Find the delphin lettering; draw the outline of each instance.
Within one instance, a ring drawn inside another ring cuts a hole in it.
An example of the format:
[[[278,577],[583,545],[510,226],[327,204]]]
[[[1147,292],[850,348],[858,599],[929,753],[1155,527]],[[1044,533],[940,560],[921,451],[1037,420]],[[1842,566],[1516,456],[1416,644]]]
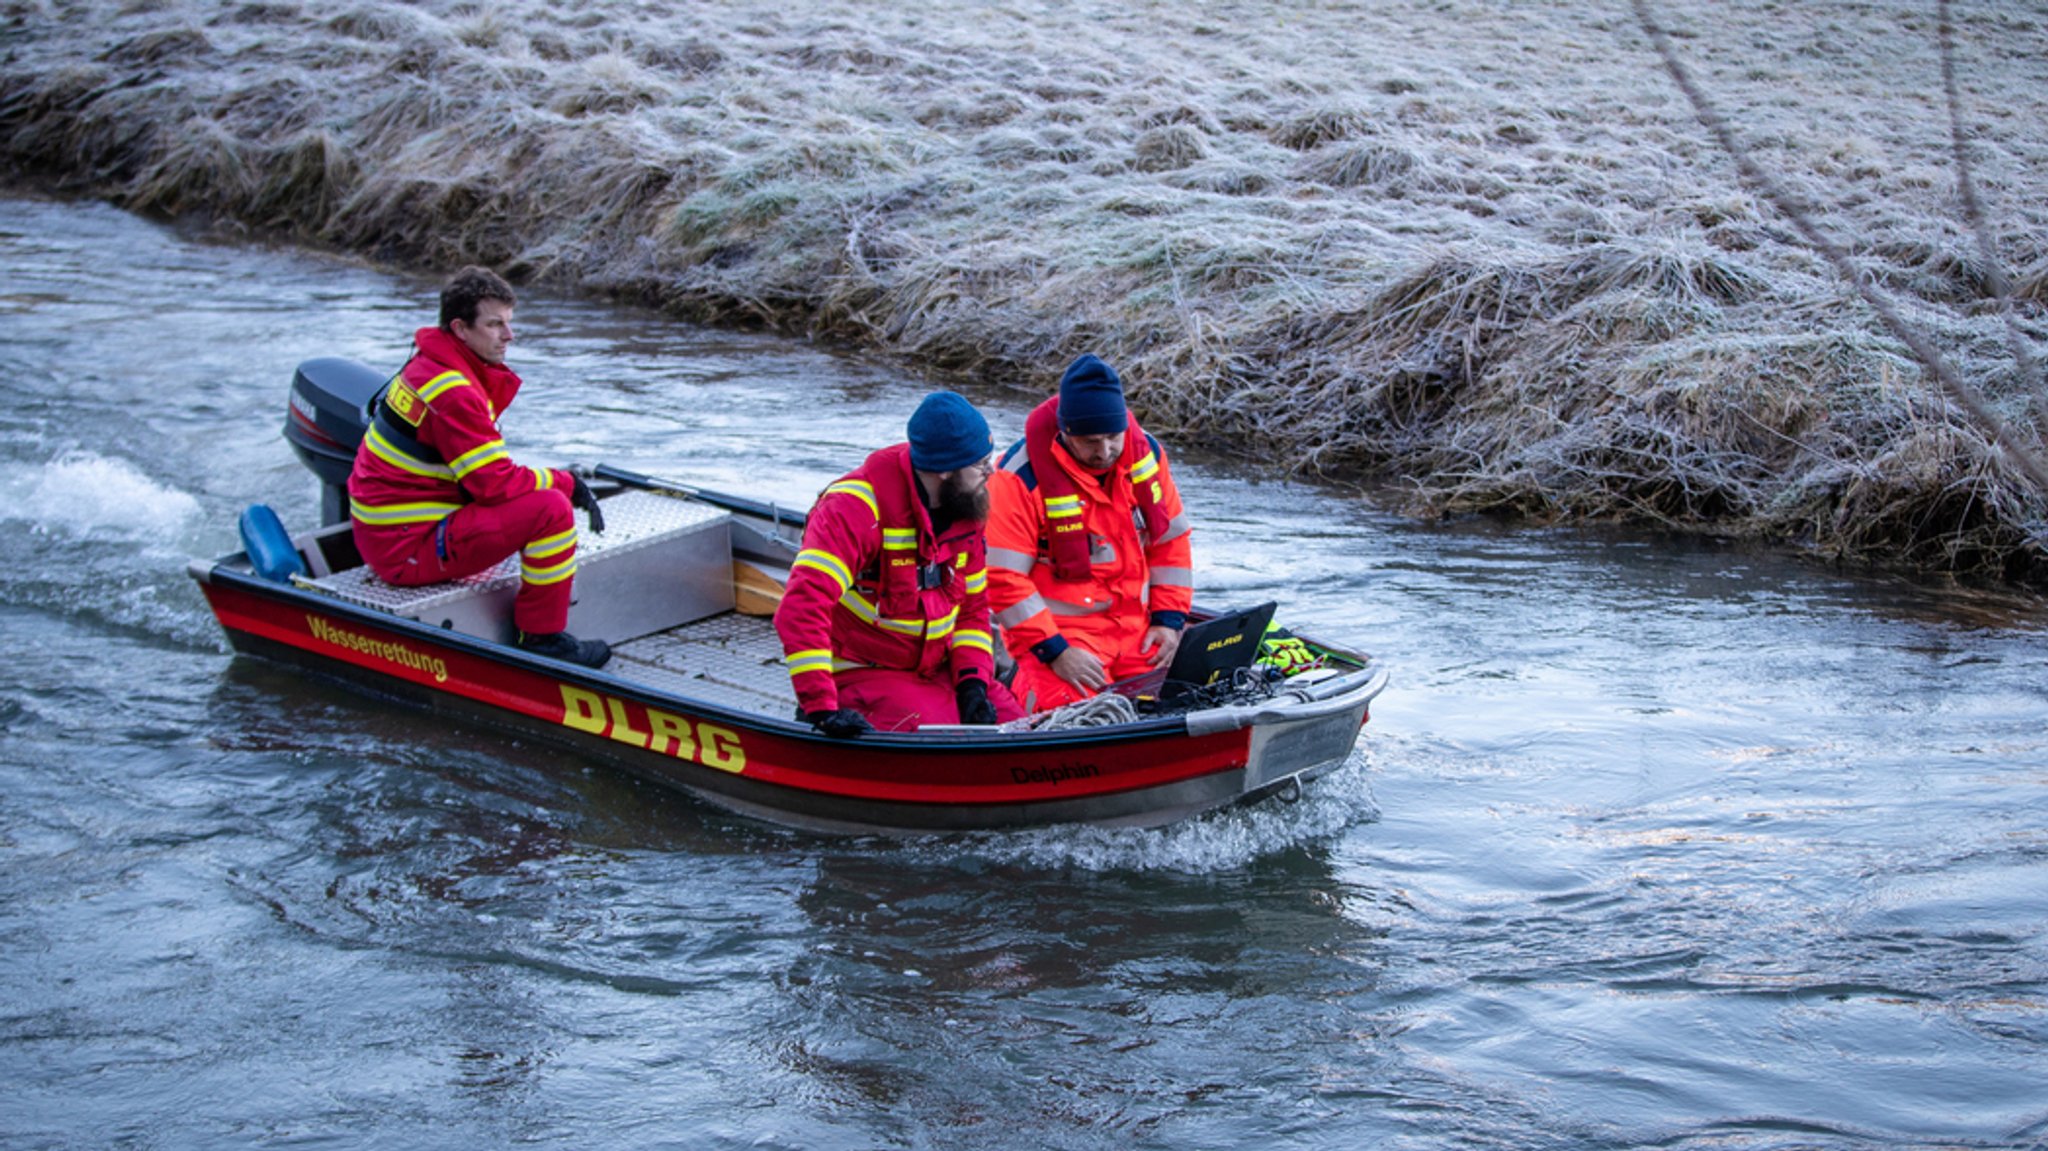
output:
[[[1042,783],[1057,785],[1064,781],[1096,777],[1101,773],[1095,764],[1063,764],[1048,766],[1011,768],[1011,772],[1014,782],[1019,784]]]

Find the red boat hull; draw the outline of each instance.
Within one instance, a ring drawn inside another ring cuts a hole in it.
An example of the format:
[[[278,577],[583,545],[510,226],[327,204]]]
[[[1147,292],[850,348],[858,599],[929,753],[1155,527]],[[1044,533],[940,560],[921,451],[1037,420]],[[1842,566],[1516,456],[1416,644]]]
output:
[[[854,741],[827,740],[804,725],[721,708],[656,691],[630,680],[525,655],[511,648],[363,609],[256,578],[223,563],[193,567],[212,608],[236,649],[351,679],[434,707],[506,723],[611,761],[645,778],[775,822],[835,831],[930,832],[1067,823],[1150,825],[1167,823],[1287,781],[1247,779],[1254,728],[1192,734],[1180,720],[1159,719],[1117,728],[1022,734],[873,735]],[[1365,718],[1362,704],[1349,736]]]

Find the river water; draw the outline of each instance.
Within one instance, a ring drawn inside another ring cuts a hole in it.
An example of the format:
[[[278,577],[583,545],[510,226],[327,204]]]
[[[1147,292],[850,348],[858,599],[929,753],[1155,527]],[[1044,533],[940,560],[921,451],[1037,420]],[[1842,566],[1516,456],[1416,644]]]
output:
[[[316,515],[316,491],[278,436],[292,365],[320,353],[395,365],[436,286],[332,256],[206,241],[96,206],[0,198],[0,508],[9,555],[0,582],[0,1146],[32,1147],[1541,1148],[2044,1147],[2048,1140],[2048,610],[2036,599],[1829,571],[1769,554],[1644,536],[1411,524],[1332,491],[1261,481],[1246,466],[1182,459],[1206,603],[1282,599],[1284,619],[1377,654],[1395,673],[1354,760],[1303,797],[1150,832],[1063,830],[898,842],[815,838],[750,823],[490,730],[462,728],[227,652],[184,563],[234,549],[233,514],[263,500],[297,525]],[[699,331],[634,310],[536,295],[522,303],[514,359],[529,387],[505,425],[520,457],[614,463],[798,504],[870,447],[894,440],[922,388],[892,366],[774,337]],[[1001,439],[1020,430],[1025,398],[978,393]]]

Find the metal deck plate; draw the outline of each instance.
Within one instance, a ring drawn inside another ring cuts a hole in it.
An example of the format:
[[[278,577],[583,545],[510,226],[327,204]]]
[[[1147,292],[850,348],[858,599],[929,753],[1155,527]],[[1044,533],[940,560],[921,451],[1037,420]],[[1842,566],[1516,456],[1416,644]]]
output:
[[[580,532],[576,551],[579,568],[602,555],[616,555],[650,545],[678,533],[728,518],[729,513],[709,504],[631,489],[601,501],[606,521],[605,533]],[[366,565],[304,582],[341,599],[416,619],[452,602],[474,598],[483,593],[518,587],[520,558],[516,552],[495,567],[461,579],[414,587],[398,587],[379,580]]]
[[[782,647],[769,618],[728,613],[615,646],[609,672],[665,690],[753,713],[785,719],[794,717],[795,698],[781,653]]]

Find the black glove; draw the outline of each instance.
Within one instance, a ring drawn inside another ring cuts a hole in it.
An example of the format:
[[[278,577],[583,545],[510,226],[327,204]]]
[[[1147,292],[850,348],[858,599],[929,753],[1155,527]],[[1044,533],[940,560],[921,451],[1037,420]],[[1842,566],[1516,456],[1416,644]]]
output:
[[[986,686],[978,679],[968,679],[959,682],[956,687],[959,720],[962,724],[991,725],[998,723],[997,713],[988,696]]]
[[[583,477],[571,474],[574,485],[571,497],[573,506],[585,510],[588,514],[590,530],[597,534],[602,534],[605,529],[604,518],[596,495]]]
[[[804,712],[802,718],[823,734],[836,739],[852,739],[875,730],[863,714],[852,709],[842,708],[834,710],[817,710]]]

